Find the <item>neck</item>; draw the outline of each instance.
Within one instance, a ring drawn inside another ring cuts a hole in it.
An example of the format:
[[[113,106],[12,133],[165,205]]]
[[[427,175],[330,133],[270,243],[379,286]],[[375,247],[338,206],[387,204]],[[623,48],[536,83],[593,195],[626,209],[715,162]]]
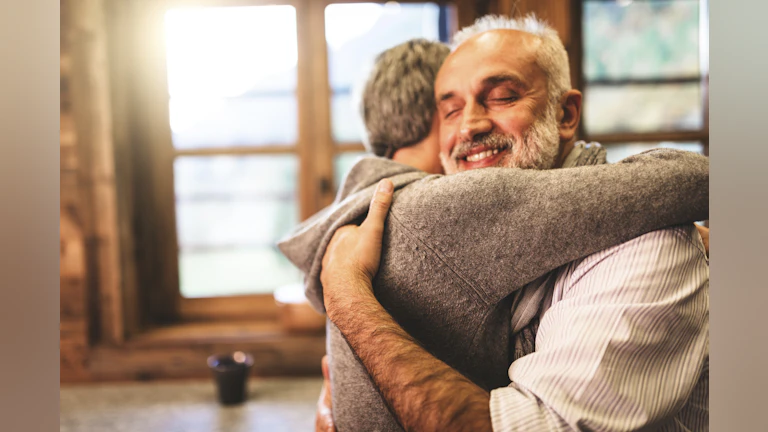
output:
[[[560,150],[560,154],[553,168],[561,168],[564,162],[569,154],[573,149],[575,145],[575,138],[573,138],[565,143],[561,143]]]
[[[441,173],[441,171],[437,170],[434,165],[435,158],[433,155],[427,154],[427,151],[421,143],[401,148],[393,154],[392,160],[432,174]]]

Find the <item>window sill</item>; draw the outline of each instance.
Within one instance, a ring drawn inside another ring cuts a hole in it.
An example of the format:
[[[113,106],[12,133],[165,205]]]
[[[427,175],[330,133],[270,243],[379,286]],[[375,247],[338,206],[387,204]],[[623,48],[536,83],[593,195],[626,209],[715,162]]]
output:
[[[276,322],[209,322],[204,323],[185,323],[151,329],[133,337],[120,346],[94,346],[90,352],[88,368],[93,381],[174,379],[179,378],[199,378],[211,376],[206,361],[208,356],[240,350],[250,353],[254,358],[253,375],[266,376],[320,376],[320,361],[325,352],[325,332],[305,333],[288,333]]]
[[[220,322],[201,322],[183,323],[153,328],[137,335],[126,341],[125,346],[131,348],[148,348],[170,346],[190,346],[228,343],[235,344],[242,343],[249,344],[272,341],[276,342],[320,337],[324,339],[324,332],[302,333],[290,333],[285,331],[277,321],[222,321]]]

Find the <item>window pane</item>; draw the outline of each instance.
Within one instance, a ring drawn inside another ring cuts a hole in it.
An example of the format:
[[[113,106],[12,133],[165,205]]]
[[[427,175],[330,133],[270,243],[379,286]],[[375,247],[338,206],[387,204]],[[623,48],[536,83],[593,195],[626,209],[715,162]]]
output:
[[[176,217],[179,246],[179,264],[182,295],[186,297],[201,297],[269,292],[281,285],[301,281],[300,273],[282,256],[275,243],[298,223],[298,213],[296,197],[296,182],[299,162],[291,155],[270,156],[244,156],[178,157],[174,165],[176,200]]]
[[[701,91],[698,83],[682,84],[606,86],[589,85],[585,87],[584,100],[584,120],[587,133],[592,134],[623,132],[643,132],[681,130],[697,130],[701,128],[703,120]]]
[[[334,140],[341,142],[354,142],[361,141],[363,127],[359,114],[359,109],[354,103],[353,91],[357,91],[363,80],[367,77],[376,55],[384,50],[416,37],[440,41],[440,21],[446,19],[439,6],[433,3],[403,3],[389,2],[385,4],[369,3],[335,4],[327,6],[325,10],[326,38],[328,51],[329,78],[332,91],[332,132]]]
[[[173,9],[166,12],[165,21],[170,114],[174,145],[178,148],[191,148],[295,143],[297,134],[297,111],[295,98],[297,57],[296,14],[293,6],[259,6],[255,7],[208,7]]]
[[[369,154],[365,152],[348,152],[346,153],[342,153],[335,156],[334,165],[334,176],[335,184],[337,188],[341,187],[344,178],[349,171],[359,159]]]
[[[353,97],[350,93],[338,93],[332,95],[331,102],[331,111],[332,133],[333,139],[337,142],[362,142],[365,133],[365,128],[359,108]]]
[[[297,108],[294,96],[266,96],[264,97],[242,97],[230,99],[201,99],[176,97],[170,99],[170,116],[173,140],[176,148],[182,149],[199,148],[212,148],[232,146],[251,146],[283,144],[294,144],[298,129],[296,112]]]
[[[586,80],[642,78],[687,77],[699,75],[699,0],[682,0],[678,1],[585,1],[583,16],[584,58],[584,69]]]
[[[704,155],[704,149],[703,144],[699,142],[684,143],[678,142],[659,142],[655,143],[626,143],[605,145],[607,153],[607,162],[614,163],[627,157],[649,150],[657,148],[670,148],[687,151],[695,152]]]
[[[234,248],[225,250],[190,252],[180,254],[179,265],[182,293],[185,298],[193,298],[270,293],[276,288],[287,284],[300,283],[302,278],[298,270],[294,267],[280,254],[271,249],[263,248]]]

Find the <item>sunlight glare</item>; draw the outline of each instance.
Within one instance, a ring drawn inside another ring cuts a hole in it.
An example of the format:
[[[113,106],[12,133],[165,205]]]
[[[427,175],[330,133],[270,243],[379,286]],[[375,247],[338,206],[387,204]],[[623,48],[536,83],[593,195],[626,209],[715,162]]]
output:
[[[291,6],[257,6],[253,7],[206,7],[173,9],[166,12],[165,21],[169,93],[173,97],[237,97],[251,90],[266,78],[284,73],[297,66],[296,10]]]
[[[370,31],[385,11],[385,5],[374,3],[358,3],[356,4],[332,4],[326,7],[325,11],[326,35],[326,41],[331,50],[338,50],[346,43]]]

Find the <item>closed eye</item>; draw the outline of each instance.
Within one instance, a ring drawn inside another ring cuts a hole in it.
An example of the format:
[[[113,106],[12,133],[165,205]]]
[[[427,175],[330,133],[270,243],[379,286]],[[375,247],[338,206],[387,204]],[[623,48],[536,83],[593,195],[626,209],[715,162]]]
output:
[[[496,104],[507,104],[518,100],[520,96],[518,92],[513,89],[508,85],[499,85],[492,87],[486,94],[485,99],[486,105],[487,103]]]
[[[461,111],[460,109],[455,109],[450,111],[443,117],[446,119],[448,119],[453,116],[457,113]]]
[[[519,96],[515,95],[510,96],[489,98],[485,100],[485,105],[491,107],[505,107],[511,105],[519,100]]]

